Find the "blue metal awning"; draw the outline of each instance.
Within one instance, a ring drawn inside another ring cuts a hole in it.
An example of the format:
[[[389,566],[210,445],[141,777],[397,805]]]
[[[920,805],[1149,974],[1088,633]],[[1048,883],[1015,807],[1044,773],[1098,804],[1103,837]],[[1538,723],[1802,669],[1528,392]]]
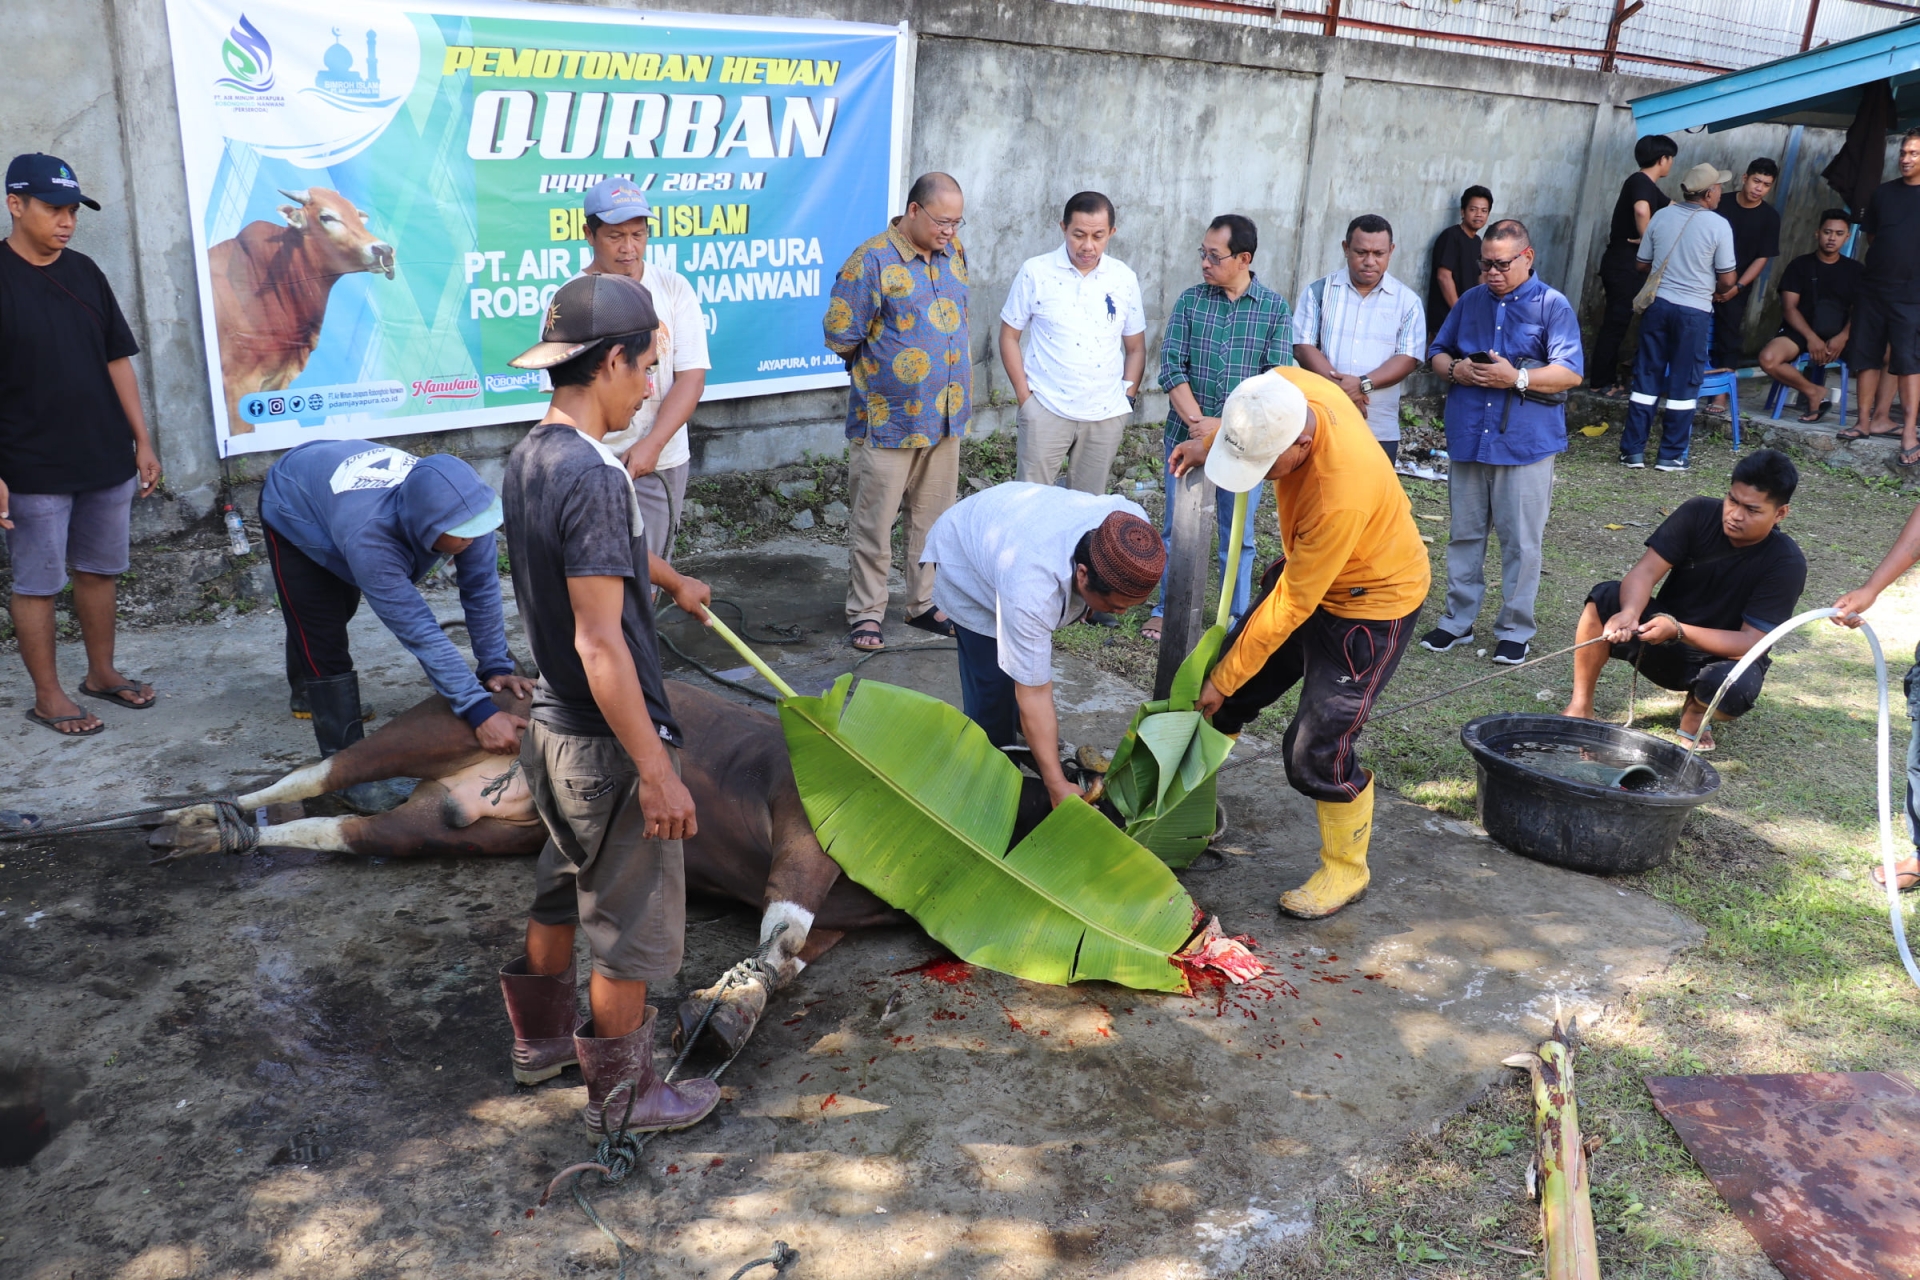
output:
[[[1884,79],[1892,84],[1898,123],[1902,128],[1920,121],[1920,19],[1896,27],[1632,100],[1637,136],[1677,132],[1704,127],[1713,133],[1750,123],[1765,122],[1847,128],[1856,114],[1863,86]]]

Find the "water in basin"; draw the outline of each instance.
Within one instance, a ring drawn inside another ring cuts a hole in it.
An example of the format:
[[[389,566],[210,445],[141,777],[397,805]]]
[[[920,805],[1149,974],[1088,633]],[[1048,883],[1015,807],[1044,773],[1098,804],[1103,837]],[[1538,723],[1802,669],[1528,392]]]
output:
[[[1501,752],[1506,758],[1530,768],[1573,780],[1648,794],[1676,794],[1680,792],[1652,766],[1633,753],[1574,743],[1522,740],[1505,746]]]

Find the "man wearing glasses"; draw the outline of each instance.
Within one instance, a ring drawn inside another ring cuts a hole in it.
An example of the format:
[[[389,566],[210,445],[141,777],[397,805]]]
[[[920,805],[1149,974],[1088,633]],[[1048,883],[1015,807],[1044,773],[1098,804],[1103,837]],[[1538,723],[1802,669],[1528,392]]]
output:
[[[826,345],[845,361],[852,381],[845,432],[849,443],[850,535],[847,613],[852,647],[868,652],[883,648],[893,524],[904,506],[907,520],[906,619],[908,625],[943,636],[955,636],[954,624],[931,602],[935,568],[919,562],[929,529],[956,500],[960,445],[971,413],[967,262],[956,234],[963,225],[964,196],[954,178],[938,172],[922,175],[910,188],[905,214],[855,250],[838,274],[823,324]]]
[[[1294,363],[1289,308],[1283,297],[1260,282],[1250,267],[1258,244],[1256,224],[1241,214],[1216,216],[1205,233],[1199,252],[1203,282],[1184,290],[1172,310],[1163,342],[1159,382],[1169,395],[1170,409],[1164,430],[1167,455],[1188,438],[1210,436],[1220,427],[1219,417],[1228,396],[1247,377]],[[1256,488],[1250,495],[1232,608],[1235,621],[1246,613],[1251,597],[1255,517],[1261,495]],[[1221,489],[1217,494],[1219,565],[1224,578],[1231,535],[1233,494]],[[1141,631],[1144,637],[1157,642],[1161,635],[1165,584],[1162,576],[1162,599]],[[1168,521],[1162,530],[1170,549],[1173,471],[1166,471]]]
[[[1485,594],[1485,555],[1489,528],[1499,536],[1502,566],[1502,606],[1496,621],[1494,663],[1517,665],[1525,661],[1535,632],[1534,605],[1540,580],[1542,535],[1549,514],[1555,456],[1566,448],[1565,393],[1582,380],[1584,364],[1579,325],[1568,299],[1533,275],[1534,255],[1526,226],[1512,219],[1497,222],[1484,234],[1481,284],[1463,293],[1427,352],[1435,374],[1451,384],[1445,408],[1446,443],[1451,458],[1447,609],[1436,627],[1421,640],[1422,647],[1438,653],[1473,644],[1472,630]]]

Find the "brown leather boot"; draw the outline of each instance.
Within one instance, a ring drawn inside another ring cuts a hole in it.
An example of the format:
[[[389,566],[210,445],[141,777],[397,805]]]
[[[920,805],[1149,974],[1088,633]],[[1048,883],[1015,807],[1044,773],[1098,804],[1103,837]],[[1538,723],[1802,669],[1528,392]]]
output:
[[[579,1063],[571,1030],[578,1024],[575,966],[570,963],[564,974],[549,976],[530,973],[524,954],[499,971],[500,986],[515,1038],[511,1056],[516,1083],[532,1086],[560,1074],[564,1068]]]
[[[653,1051],[658,1009],[649,1005],[644,1023],[630,1034],[615,1038],[595,1038],[591,1020],[579,1026],[574,1035],[575,1050],[589,1090],[583,1115],[590,1133],[601,1134],[618,1127],[627,1110],[627,1090],[622,1089],[607,1107],[609,1095],[624,1082],[633,1081],[634,1099],[627,1127],[632,1133],[684,1129],[704,1119],[718,1103],[721,1089],[715,1081],[698,1078],[668,1085],[654,1070]]]

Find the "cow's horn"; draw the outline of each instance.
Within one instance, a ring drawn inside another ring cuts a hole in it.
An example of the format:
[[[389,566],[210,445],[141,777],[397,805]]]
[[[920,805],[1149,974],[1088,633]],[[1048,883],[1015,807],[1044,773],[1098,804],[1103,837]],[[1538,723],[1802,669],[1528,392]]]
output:
[[[303,189],[299,191],[289,191],[285,189],[279,189],[279,193],[301,205],[307,203],[310,193],[310,189]]]

